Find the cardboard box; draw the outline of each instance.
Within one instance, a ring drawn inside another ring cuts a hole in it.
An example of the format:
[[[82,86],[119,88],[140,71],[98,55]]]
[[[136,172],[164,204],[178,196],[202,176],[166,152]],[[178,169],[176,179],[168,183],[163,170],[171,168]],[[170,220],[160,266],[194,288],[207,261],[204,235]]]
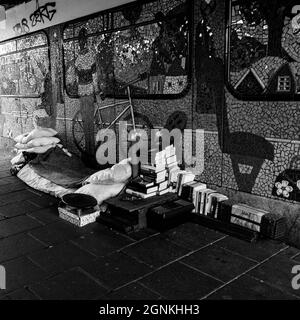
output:
[[[94,223],[99,215],[100,215],[100,211],[95,211],[91,213],[87,214],[83,214],[80,216],[73,213],[63,207],[58,207],[59,217],[79,227],[82,227],[91,223]]]

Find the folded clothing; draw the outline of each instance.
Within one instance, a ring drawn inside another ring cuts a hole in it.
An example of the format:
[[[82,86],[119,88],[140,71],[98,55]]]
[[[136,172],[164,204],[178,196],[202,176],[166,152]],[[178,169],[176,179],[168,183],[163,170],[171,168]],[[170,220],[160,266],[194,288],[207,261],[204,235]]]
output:
[[[41,138],[36,138],[29,141],[27,144],[30,147],[38,147],[45,146],[53,144],[58,144],[60,141],[60,139],[56,137],[39,137]]]
[[[132,168],[130,163],[130,159],[126,159],[119,162],[121,163],[116,164],[110,168],[96,172],[85,180],[84,183],[85,184],[89,183],[94,184],[109,185],[126,182],[131,176],[132,174]]]
[[[116,196],[124,189],[125,185],[125,183],[117,183],[109,185],[93,184],[89,184],[85,185],[77,190],[76,191],[75,193],[79,193],[86,194],[92,196],[97,200],[99,206],[100,205],[101,205],[103,201]]]
[[[30,141],[37,138],[48,137],[54,137],[57,133],[57,131],[51,128],[46,128],[38,127],[31,131],[32,132],[22,134],[14,138],[15,142],[19,143],[26,144]]]
[[[18,153],[12,160],[11,158],[11,163],[14,167],[14,165],[18,165],[25,162],[25,159],[22,152],[20,153]]]
[[[31,153],[42,154],[48,151],[49,149],[54,148],[55,148],[56,144],[53,143],[53,144],[43,146],[28,148],[30,149],[26,149],[26,152]]]
[[[16,137],[14,140],[17,142],[15,148],[19,151],[25,151],[29,153],[41,154],[46,152],[50,149],[55,147],[60,142],[60,138],[54,137],[57,133],[54,129],[48,128],[44,128],[38,127],[29,133],[25,133]]]

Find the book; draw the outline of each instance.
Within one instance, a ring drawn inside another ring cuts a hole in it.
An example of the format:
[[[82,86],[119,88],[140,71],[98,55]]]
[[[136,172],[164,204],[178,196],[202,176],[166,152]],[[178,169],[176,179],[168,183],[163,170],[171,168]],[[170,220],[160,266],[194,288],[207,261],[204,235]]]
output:
[[[231,218],[230,222],[232,223],[246,228],[257,232],[260,232],[260,224],[256,222],[247,220],[246,219],[242,219],[234,216],[231,216]]]
[[[148,165],[142,164],[140,169],[142,170],[140,171],[151,173],[149,174],[153,173],[152,174],[158,173],[166,169],[165,164],[162,164],[158,166],[154,165]]]
[[[146,194],[150,194],[154,192],[157,192],[158,190],[158,186],[154,186],[147,188],[146,188],[142,186],[134,185],[130,184],[126,187],[128,188],[134,191],[135,191]]]
[[[172,145],[170,145],[166,147],[165,150],[165,156],[168,158],[176,154],[176,148]]]
[[[203,183],[199,182],[197,182],[193,185],[192,186],[192,201],[194,205],[194,211],[192,212],[197,212],[197,207],[199,195],[200,190],[208,188],[207,187],[207,185]]]
[[[149,172],[142,170],[141,169],[140,176],[144,179],[149,179],[153,181],[155,183],[159,183],[165,181],[166,177],[167,171],[165,170],[155,173]]]
[[[166,180],[162,182],[157,185],[158,187],[158,191],[161,191],[167,188],[168,188],[168,181]]]
[[[179,173],[179,172],[183,171],[177,166],[173,166],[175,167],[172,167],[172,169],[169,169],[168,172],[169,175],[168,176],[169,183],[173,183],[174,181],[175,185],[177,181],[177,177]]]
[[[209,194],[209,201],[206,214],[209,216],[213,218],[217,217],[218,211],[220,207],[218,204],[221,202],[229,200],[228,199],[228,197],[224,195],[217,192],[216,192]]]
[[[210,189],[207,188],[207,189],[200,190],[198,206],[198,212],[203,215],[205,214],[205,209],[207,193],[215,192],[214,190]]]
[[[180,196],[182,191],[182,186],[186,183],[194,181],[195,177],[195,175],[194,174],[190,172],[187,172],[180,175],[180,180],[178,186],[178,196]]]
[[[163,150],[161,151],[156,153],[155,156],[155,163],[159,163],[164,162],[165,164],[166,159],[165,161],[166,157],[166,153],[165,150]]]
[[[231,221],[230,219],[231,223],[237,224],[245,227],[252,230],[259,232],[262,219],[262,217],[266,214],[268,214],[268,212],[263,210],[254,208],[247,205],[241,204],[236,204],[232,206]]]
[[[172,155],[174,156],[167,157],[166,160],[166,164],[169,165],[174,163],[177,162],[177,158],[176,155]]]
[[[203,213],[205,216],[209,216],[210,215],[212,199],[212,195],[216,193],[216,190],[211,190],[207,192],[206,191],[206,195],[204,204],[203,209]]]
[[[163,190],[157,192],[157,195],[161,196],[162,195],[166,194],[170,192],[169,188],[167,188]]]
[[[179,170],[178,161],[176,161],[169,164],[166,164],[166,168],[170,170],[172,170],[173,166],[174,167],[176,168],[176,166]]]
[[[183,174],[184,174],[188,171],[183,170],[179,170],[175,175],[174,180],[175,183],[176,181],[176,191],[178,194],[180,184],[181,184]]]
[[[124,191],[128,194],[139,198],[146,199],[152,197],[156,195],[156,192],[151,193],[147,194],[133,190],[129,188],[128,188]]]
[[[130,185],[132,185],[144,188],[148,188],[154,186],[154,181],[150,178],[147,176],[143,177],[141,176],[136,177],[136,178],[129,182]]]

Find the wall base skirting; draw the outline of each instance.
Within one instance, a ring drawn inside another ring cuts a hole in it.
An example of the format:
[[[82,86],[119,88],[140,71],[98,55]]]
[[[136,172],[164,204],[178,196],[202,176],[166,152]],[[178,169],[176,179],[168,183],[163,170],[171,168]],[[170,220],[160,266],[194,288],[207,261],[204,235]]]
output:
[[[278,214],[287,218],[287,243],[291,244],[299,248],[300,248],[300,204],[268,198],[263,197],[231,189],[213,186],[212,184],[208,186],[228,196],[232,200],[237,203],[242,203],[247,204],[254,207],[265,210],[269,212]]]

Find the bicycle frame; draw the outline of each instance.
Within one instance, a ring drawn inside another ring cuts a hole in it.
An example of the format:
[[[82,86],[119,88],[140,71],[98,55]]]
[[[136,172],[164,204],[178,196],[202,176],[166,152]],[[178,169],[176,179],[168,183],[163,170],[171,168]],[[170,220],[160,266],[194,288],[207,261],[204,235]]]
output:
[[[135,121],[134,117],[134,113],[131,96],[129,86],[127,86],[128,101],[124,101],[111,104],[100,107],[97,107],[94,113],[94,119],[98,118],[99,122],[99,123],[103,123],[103,121],[101,115],[101,111],[107,109],[111,108],[115,108],[119,106],[123,106],[124,108],[117,116],[108,126],[105,130],[109,129],[118,122],[127,111],[130,110],[134,133],[136,130]],[[97,132],[96,142],[98,142],[98,134]]]

